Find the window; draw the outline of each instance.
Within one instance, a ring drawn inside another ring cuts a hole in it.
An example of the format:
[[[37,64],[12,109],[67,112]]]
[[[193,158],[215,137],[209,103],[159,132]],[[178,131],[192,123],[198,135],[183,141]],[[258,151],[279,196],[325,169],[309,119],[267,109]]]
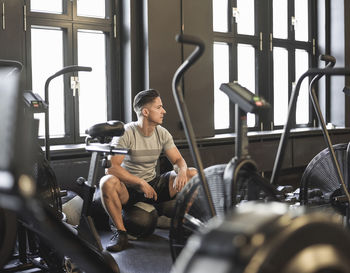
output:
[[[38,93],[44,98],[44,86],[47,79],[65,66],[75,65],[91,67],[91,72],[80,72],[68,73],[53,79],[49,86],[49,127],[51,143],[55,144],[78,143],[83,142],[85,135],[85,130],[95,123],[104,122],[109,119],[119,119],[112,116],[112,107],[115,103],[110,100],[112,93],[117,91],[117,76],[111,74],[116,72],[116,50],[115,19],[113,1],[109,0],[100,1],[92,0],[57,1],[29,0],[28,7],[27,41],[29,45],[27,53],[30,58],[30,68],[28,74],[33,92]],[[44,136],[44,117],[38,113],[40,122],[39,129],[39,136]],[[79,90],[72,90],[74,83]]]
[[[30,10],[33,12],[40,12],[51,13],[62,14],[63,12],[63,5],[62,0],[53,0],[49,1],[45,0],[30,0]]]
[[[315,8],[312,1],[297,0],[213,0],[214,65],[214,76],[215,88],[214,92],[215,104],[214,112],[215,118],[215,128],[217,133],[234,131],[234,107],[229,102],[228,98],[222,95],[219,89],[220,83],[230,81],[236,81],[253,92],[265,98],[272,105],[270,113],[259,117],[248,113],[248,125],[251,130],[269,130],[280,128],[285,124],[286,120],[290,95],[299,77],[315,62],[314,34],[313,28],[315,19],[312,12]],[[308,84],[305,80],[300,91],[294,122],[295,126],[310,126],[313,118],[308,95]]]
[[[248,89],[255,94],[255,49],[253,46],[245,44],[238,44],[237,49],[237,79],[240,84]],[[249,127],[255,127],[255,118],[254,114],[248,113],[247,119],[247,123]]]
[[[229,102],[225,94],[219,90],[221,83],[229,81],[229,46],[224,43],[214,43],[214,87],[215,91],[214,96],[214,108],[215,113],[222,113],[215,115],[215,124],[217,129],[223,129],[229,127],[230,121],[228,113],[229,113]]]
[[[273,108],[274,112],[273,120],[275,125],[284,125],[286,118],[288,107],[288,87],[289,89],[288,82],[288,51],[284,48],[274,47],[273,52],[273,67],[278,69],[274,69],[273,80],[274,91],[273,95],[275,104]]]

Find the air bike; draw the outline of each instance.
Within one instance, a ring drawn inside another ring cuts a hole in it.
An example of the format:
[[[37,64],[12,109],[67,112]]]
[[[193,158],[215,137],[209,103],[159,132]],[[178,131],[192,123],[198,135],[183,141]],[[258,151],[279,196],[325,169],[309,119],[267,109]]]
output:
[[[292,119],[296,111],[296,104],[302,81],[308,77],[312,77],[308,88],[308,92],[318,119],[323,135],[324,140],[327,148],[322,151],[313,158],[307,166],[301,179],[299,200],[302,205],[315,205],[310,197],[310,192],[315,192],[312,190],[319,190],[321,195],[318,199],[318,205],[332,206],[338,212],[346,217],[345,222],[346,226],[349,227],[349,206],[350,196],[348,191],[349,181],[350,145],[347,143],[332,145],[332,143],[321,110],[314,87],[323,76],[341,76],[350,75],[350,69],[346,68],[334,68],[336,60],[333,56],[327,55],[321,55],[319,59],[328,63],[324,69],[312,68],[305,72],[299,79],[295,88],[292,93],[288,111],[287,120],[281,137],[271,178],[271,184],[278,184],[279,173],[282,165],[286,147],[292,125]],[[343,91],[346,95],[350,95],[346,86]]]
[[[203,48],[199,40],[193,37],[179,36],[178,41],[195,45],[197,49],[176,72],[173,83],[174,95],[186,133],[199,175],[191,180],[178,195],[177,200],[175,217],[172,222],[170,233],[171,246],[173,257],[177,258],[170,273],[249,272],[260,273],[279,272],[283,273],[302,272],[349,272],[350,264],[350,235],[337,214],[328,214],[317,209],[286,202],[286,196],[278,190],[277,179],[291,126],[291,117],[295,112],[297,99],[302,80],[310,76],[314,77],[310,85],[311,86],[324,75],[350,75],[350,70],[341,68],[310,69],[301,76],[291,97],[286,125],[282,134],[271,181],[267,181],[258,175],[256,166],[246,156],[244,147],[239,148],[240,132],[239,126],[245,127],[244,117],[242,126],[236,119],[236,156],[226,165],[215,166],[202,170],[192,130],[181,90],[176,84],[180,81],[176,76],[184,72],[198,57]],[[236,105],[236,117],[242,117],[239,108],[244,112],[248,110],[236,94],[248,94],[244,88],[234,83],[220,85],[222,89]],[[252,95],[242,95],[246,100],[261,101]],[[313,103],[317,105],[317,100],[310,87]],[[309,197],[308,187],[300,196],[301,200],[305,194]],[[247,202],[237,203],[245,198]],[[348,198],[341,195],[337,199]],[[245,132],[243,138],[247,137]],[[338,183],[343,184],[340,179]]]
[[[276,201],[280,200],[279,192],[265,179],[260,175],[256,164],[250,157],[248,152],[247,121],[247,113],[260,114],[269,110],[270,104],[260,97],[237,83],[223,83],[220,88],[235,105],[236,130],[235,155],[229,163],[211,166],[203,170],[203,165],[198,150],[195,136],[181,88],[181,80],[184,74],[200,57],[204,50],[204,44],[198,38],[186,35],[178,35],[175,40],[182,43],[194,45],[195,49],[192,53],[176,71],[172,83],[172,90],[181,120],[198,175],[186,184],[182,191],[178,194],[175,209],[175,215],[172,219],[170,231],[170,246],[173,259],[174,261],[183,248],[189,236],[200,227],[204,226],[207,221],[215,216],[223,217],[227,211],[243,200],[250,200],[267,199]]]

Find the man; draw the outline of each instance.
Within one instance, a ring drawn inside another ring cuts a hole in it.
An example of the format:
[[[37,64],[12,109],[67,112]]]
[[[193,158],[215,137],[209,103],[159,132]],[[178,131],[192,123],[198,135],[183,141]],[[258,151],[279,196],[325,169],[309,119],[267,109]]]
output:
[[[188,168],[186,163],[174,143],[171,135],[164,127],[160,126],[166,113],[159,94],[156,90],[150,89],[138,93],[134,99],[133,106],[138,118],[137,122],[132,122],[125,125],[125,134],[119,138],[114,138],[113,141],[117,147],[130,149],[129,155],[116,155],[111,158],[111,167],[106,170],[106,175],[100,180],[101,197],[104,207],[114,224],[113,235],[110,242],[107,247],[107,250],[115,252],[120,251],[126,248],[128,243],[128,239],[122,216],[122,207],[134,204],[139,201],[145,201],[151,203],[167,201],[172,199],[197,172],[194,168]],[[157,162],[162,150],[177,171],[168,172],[156,177],[156,168]]]

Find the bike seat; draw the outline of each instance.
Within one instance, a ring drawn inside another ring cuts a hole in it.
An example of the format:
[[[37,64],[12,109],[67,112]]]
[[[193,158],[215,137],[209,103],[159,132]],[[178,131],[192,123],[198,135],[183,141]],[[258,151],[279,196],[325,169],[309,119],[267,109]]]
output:
[[[124,134],[124,123],[120,121],[115,120],[111,120],[104,123],[99,123],[92,126],[85,131],[85,133],[89,135],[92,139],[96,138],[103,139],[109,137],[120,136]]]

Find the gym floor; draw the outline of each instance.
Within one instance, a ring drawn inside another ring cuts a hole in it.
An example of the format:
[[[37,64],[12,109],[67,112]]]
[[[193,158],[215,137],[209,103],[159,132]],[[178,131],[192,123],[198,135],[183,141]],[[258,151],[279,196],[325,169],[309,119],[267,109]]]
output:
[[[133,241],[129,240],[130,247],[121,252],[112,254],[119,266],[121,273],[166,273],[170,272],[172,264],[172,260],[169,245],[168,235],[170,230],[157,228],[152,235],[146,238]],[[111,232],[100,232],[101,240],[104,247],[106,246],[111,236]]]
[[[124,251],[117,253],[111,253],[118,265],[121,273],[166,273],[170,272],[172,265],[172,261],[169,244],[169,230],[156,228],[153,234],[146,238],[135,240],[129,240],[129,247]],[[105,248],[110,239],[112,233],[105,231],[99,231],[103,247]],[[15,272],[29,273],[38,273],[43,271],[38,268],[33,268]],[[5,268],[13,268],[18,262],[12,261]],[[7,272],[4,268],[4,272]]]

